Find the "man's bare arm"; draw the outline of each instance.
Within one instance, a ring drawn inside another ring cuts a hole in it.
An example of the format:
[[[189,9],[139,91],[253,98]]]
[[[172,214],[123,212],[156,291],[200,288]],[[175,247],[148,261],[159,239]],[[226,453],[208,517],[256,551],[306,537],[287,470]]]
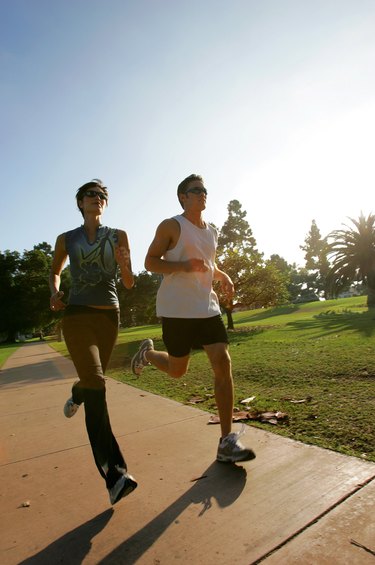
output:
[[[145,259],[145,267],[148,271],[160,274],[170,274],[176,272],[188,272],[207,271],[208,267],[201,258],[192,258],[185,261],[166,261],[163,257],[167,251],[174,248],[179,238],[180,232],[180,227],[177,221],[173,219],[166,219],[158,227],[154,238],[150,246]]]

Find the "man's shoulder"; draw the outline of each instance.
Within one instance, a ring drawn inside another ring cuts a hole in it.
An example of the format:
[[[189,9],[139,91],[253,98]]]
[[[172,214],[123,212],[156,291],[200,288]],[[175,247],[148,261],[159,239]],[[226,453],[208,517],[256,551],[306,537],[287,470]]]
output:
[[[180,223],[179,220],[179,216],[172,216],[174,217],[167,218],[163,220],[162,221],[159,225],[159,228],[164,229],[170,229],[174,230],[178,227]]]
[[[218,229],[215,225],[208,222],[207,221],[207,226],[209,230],[210,230],[216,234],[218,234]]]

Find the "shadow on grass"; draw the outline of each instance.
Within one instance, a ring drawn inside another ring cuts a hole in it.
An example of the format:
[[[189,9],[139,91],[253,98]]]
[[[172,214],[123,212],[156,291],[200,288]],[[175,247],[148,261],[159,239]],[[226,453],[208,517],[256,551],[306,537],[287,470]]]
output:
[[[295,313],[300,309],[300,305],[294,304],[289,305],[285,306],[266,309],[263,311],[255,315],[251,315],[250,311],[248,317],[241,317],[239,321],[241,324],[249,322],[254,322],[274,317],[279,316]]]
[[[140,342],[140,339],[129,341],[122,343],[118,343],[115,348],[112,354],[108,367],[108,369],[119,369],[124,368],[128,370],[130,366],[130,363],[132,358],[138,350]],[[151,335],[150,336],[154,343],[155,349],[165,351],[165,348],[160,336],[155,337]]]
[[[135,340],[117,344],[112,354],[108,369],[113,370],[125,368],[127,370],[129,369],[131,360],[134,355],[138,350],[140,342],[139,340]],[[243,327],[243,326],[233,331],[228,331],[228,338],[230,344],[234,343],[237,344],[263,332],[268,328],[265,326],[255,326]],[[150,336],[153,340],[155,349],[159,351],[167,351],[160,336],[154,337]],[[202,347],[196,346],[191,350],[191,356],[193,356],[204,349]]]
[[[242,326],[237,329],[232,330],[228,330],[228,337],[230,345],[237,345],[244,341],[246,341],[250,338],[254,337],[264,332],[271,327],[273,328],[276,326],[252,326],[246,327]]]
[[[313,319],[296,320],[285,325],[288,327],[298,331],[310,331],[314,332],[310,339],[314,339],[339,332],[350,331],[355,331],[365,337],[371,337],[375,332],[375,312],[364,312],[360,313],[347,311],[337,313],[333,311],[326,311],[316,315]],[[315,331],[321,329],[320,334]]]

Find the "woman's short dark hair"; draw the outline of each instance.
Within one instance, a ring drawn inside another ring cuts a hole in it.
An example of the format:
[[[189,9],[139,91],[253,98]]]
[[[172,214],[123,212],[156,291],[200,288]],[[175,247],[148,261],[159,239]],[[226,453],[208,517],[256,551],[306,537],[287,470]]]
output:
[[[81,186],[77,191],[76,196],[77,206],[83,217],[83,211],[81,207],[79,206],[79,202],[82,201],[86,191],[93,188],[100,188],[108,198],[108,192],[107,188],[100,179],[95,178]]]
[[[187,189],[188,189],[189,184],[194,181],[201,181],[203,184],[203,177],[197,174],[191,174],[182,181],[178,186],[177,193],[178,199],[182,207],[183,207],[183,205],[180,198],[180,194],[185,194]]]

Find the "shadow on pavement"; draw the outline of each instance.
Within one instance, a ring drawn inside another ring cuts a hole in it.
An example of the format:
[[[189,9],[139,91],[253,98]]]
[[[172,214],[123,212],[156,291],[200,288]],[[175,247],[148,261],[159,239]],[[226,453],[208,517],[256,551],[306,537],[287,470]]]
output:
[[[107,556],[97,563],[105,565],[114,564],[120,564],[133,565],[179,517],[190,505],[202,505],[196,517],[198,518],[211,509],[213,498],[221,508],[229,506],[240,496],[246,484],[247,472],[243,467],[235,465],[218,463],[215,461],[195,480],[194,485],[172,504],[136,533],[122,543]],[[114,512],[112,507],[92,519],[67,533],[34,555],[20,562],[19,565],[42,565],[56,563],[70,565],[80,565],[91,550],[93,538],[97,535],[106,527]]]
[[[63,380],[64,376],[60,371],[53,360],[42,361],[42,362],[29,365],[25,361],[25,365],[5,369],[0,372],[0,387],[21,386],[27,384],[31,384],[46,383],[50,381]]]
[[[91,540],[102,530],[103,530],[111,518],[114,512],[112,507],[89,521],[69,532],[33,556],[20,562],[19,565],[33,565],[58,564],[80,565],[91,549]]]
[[[203,472],[201,476],[188,491],[141,529],[122,543],[107,556],[98,563],[102,565],[117,564],[134,565],[140,558],[181,514],[192,504],[202,505],[197,515],[198,518],[212,507],[212,499],[216,500],[218,505],[223,508],[232,504],[241,494],[246,484],[247,472],[243,467],[239,466],[214,462]]]

